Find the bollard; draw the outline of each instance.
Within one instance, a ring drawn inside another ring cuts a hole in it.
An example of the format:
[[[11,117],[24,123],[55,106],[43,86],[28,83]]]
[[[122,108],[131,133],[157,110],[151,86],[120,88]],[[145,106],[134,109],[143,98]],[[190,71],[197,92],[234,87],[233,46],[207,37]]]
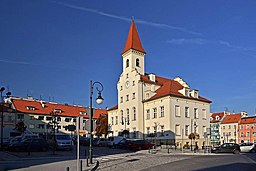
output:
[[[66,171],[69,171],[69,167],[66,167]]]
[[[86,166],[89,167],[89,158],[87,156],[86,161]]]
[[[80,160],[80,171],[82,171],[82,160]]]

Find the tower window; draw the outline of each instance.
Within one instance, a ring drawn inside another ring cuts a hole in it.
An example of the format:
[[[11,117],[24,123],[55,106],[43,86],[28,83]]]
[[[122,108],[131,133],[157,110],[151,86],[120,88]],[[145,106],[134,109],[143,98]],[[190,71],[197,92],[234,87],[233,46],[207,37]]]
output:
[[[129,59],[127,59],[126,62],[126,68],[129,67]]]
[[[139,67],[140,66],[139,61],[139,59],[136,59],[136,67]]]

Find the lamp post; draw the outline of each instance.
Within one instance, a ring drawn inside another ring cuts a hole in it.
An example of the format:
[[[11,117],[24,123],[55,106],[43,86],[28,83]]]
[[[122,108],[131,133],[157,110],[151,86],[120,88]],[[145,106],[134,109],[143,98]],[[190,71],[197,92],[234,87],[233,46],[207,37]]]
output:
[[[93,138],[92,134],[93,128],[93,119],[92,121],[93,113],[92,103],[93,89],[95,85],[96,87],[97,92],[98,90],[98,97],[96,99],[97,104],[102,104],[104,99],[102,98],[101,93],[102,92],[104,88],[102,84],[101,83],[96,81],[97,82],[90,81],[90,103],[89,108],[90,106],[89,124],[90,143],[89,150],[89,160],[90,164],[94,163],[92,161],[92,150],[93,152],[92,148]]]
[[[131,124],[129,122],[129,118],[122,117],[122,121],[121,124],[124,125],[125,125],[125,130],[124,128],[125,132],[126,133],[127,133],[126,126],[127,125]],[[126,136],[125,135],[125,137],[126,137]]]
[[[3,126],[4,128],[3,123],[4,118],[3,113],[3,109],[4,111],[3,107],[4,103],[3,98],[3,93],[5,89],[6,88],[2,87],[0,88],[1,100],[1,148],[3,151]],[[6,94],[6,97],[9,97],[11,94],[12,93],[8,91]]]

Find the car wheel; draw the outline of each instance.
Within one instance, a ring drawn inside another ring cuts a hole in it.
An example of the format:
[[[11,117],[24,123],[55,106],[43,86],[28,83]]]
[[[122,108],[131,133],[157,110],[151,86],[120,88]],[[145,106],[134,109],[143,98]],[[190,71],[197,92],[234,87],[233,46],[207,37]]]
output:
[[[250,150],[251,153],[255,153],[256,151],[255,149]]]
[[[234,153],[235,154],[239,154],[240,153],[239,150],[234,150],[233,154]]]

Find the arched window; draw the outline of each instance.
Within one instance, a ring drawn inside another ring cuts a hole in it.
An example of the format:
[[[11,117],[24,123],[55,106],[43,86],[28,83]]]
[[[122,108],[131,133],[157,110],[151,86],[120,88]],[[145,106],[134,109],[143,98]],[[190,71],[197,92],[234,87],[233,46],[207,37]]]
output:
[[[127,59],[126,62],[126,67],[129,67],[129,59]]]
[[[137,108],[133,107],[133,119],[135,122],[136,118],[136,109]]]
[[[125,110],[127,111],[127,122],[129,122],[129,109]]]
[[[139,61],[139,59],[136,59],[136,66],[139,67],[140,66]]]
[[[123,110],[120,111],[121,115],[121,123],[123,119]]]

